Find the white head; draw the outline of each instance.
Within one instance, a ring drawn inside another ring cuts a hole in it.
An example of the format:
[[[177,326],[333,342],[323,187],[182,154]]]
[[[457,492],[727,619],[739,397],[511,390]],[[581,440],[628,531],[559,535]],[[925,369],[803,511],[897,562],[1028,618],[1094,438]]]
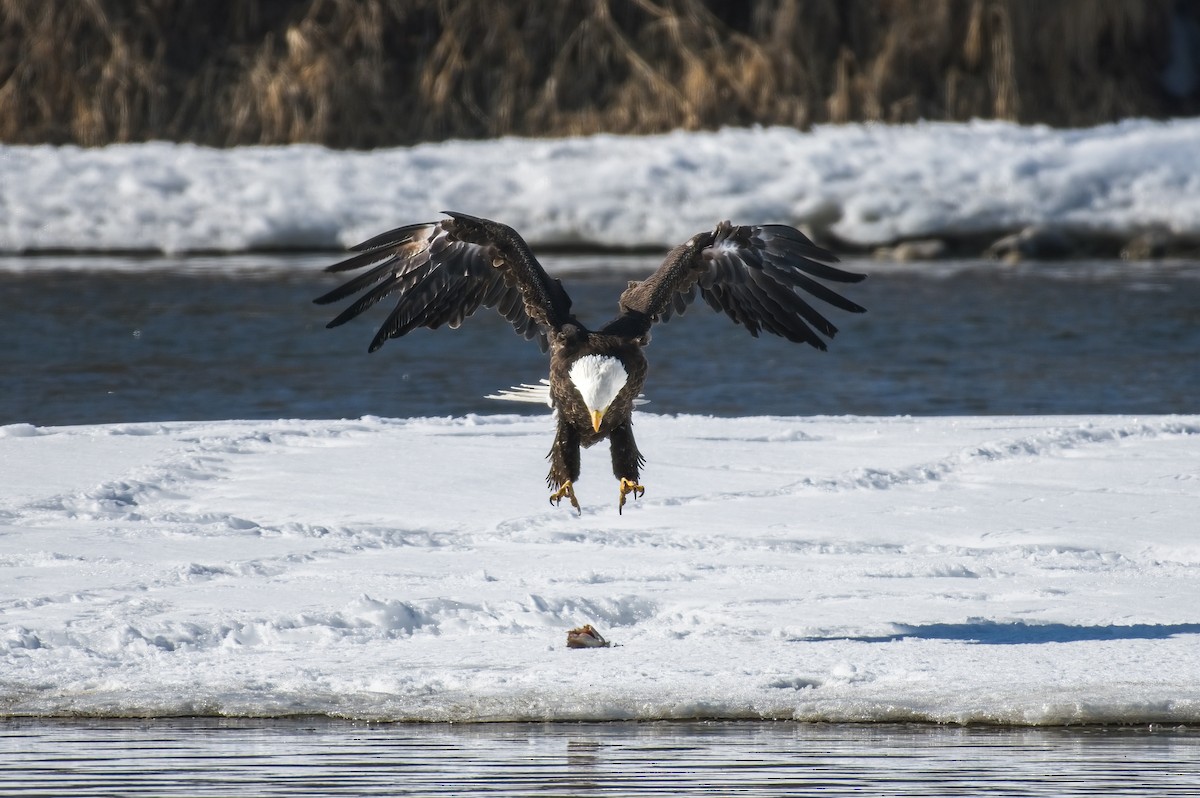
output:
[[[597,355],[587,355],[575,361],[569,371],[569,377],[579,393],[591,415],[594,431],[599,431],[602,419],[626,382],[628,374],[621,362],[614,357]]]

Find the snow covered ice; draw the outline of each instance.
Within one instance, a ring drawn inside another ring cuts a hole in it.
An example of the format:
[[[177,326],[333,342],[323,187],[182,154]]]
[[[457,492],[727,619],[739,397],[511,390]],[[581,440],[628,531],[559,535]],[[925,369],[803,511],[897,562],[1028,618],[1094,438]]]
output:
[[[571,139],[454,141],[370,152],[339,152],[313,146],[251,147],[221,150],[165,142],[97,148],[0,146],[0,252],[50,250],[239,251],[272,248],[340,249],[403,223],[433,219],[444,209],[468,212],[509,223],[534,245],[575,244],[615,247],[671,247],[727,218],[737,223],[794,222],[862,247],[920,237],[992,234],[1040,224],[1097,235],[1127,236],[1152,229],[1183,237],[1200,234],[1200,119],[1159,122],[1136,120],[1081,131],[998,123],[830,126],[807,133],[785,128],[741,129],[642,137],[596,136]]]
[[[723,717],[844,721],[913,720],[1031,724],[1200,721],[1200,417],[716,418],[637,414],[638,436],[649,456],[646,496],[618,513],[604,450],[585,451],[581,515],[548,506],[542,478],[553,426],[547,415],[394,420],[192,422],[41,428],[0,426],[0,711],[8,715],[325,714],[363,719],[452,721]],[[614,647],[569,651],[564,633],[591,622]]]

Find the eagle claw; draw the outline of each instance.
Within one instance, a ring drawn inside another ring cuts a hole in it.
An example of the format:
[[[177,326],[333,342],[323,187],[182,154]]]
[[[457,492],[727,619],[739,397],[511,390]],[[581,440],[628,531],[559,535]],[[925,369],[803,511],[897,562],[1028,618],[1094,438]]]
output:
[[[552,505],[559,506],[564,496],[569,499],[570,503],[581,515],[582,513],[580,505],[575,495],[571,480],[566,480],[557,491],[550,496],[549,500]]]
[[[633,494],[635,499],[639,499],[644,495],[645,489],[643,486],[625,478],[621,478],[620,485],[620,495],[618,508],[619,514],[623,514],[622,511],[625,504],[627,494]]]

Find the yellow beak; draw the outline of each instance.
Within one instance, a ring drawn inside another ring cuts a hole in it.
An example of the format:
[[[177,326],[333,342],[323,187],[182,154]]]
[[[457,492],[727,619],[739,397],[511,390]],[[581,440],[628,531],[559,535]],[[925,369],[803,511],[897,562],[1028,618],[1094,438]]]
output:
[[[594,431],[599,433],[604,412],[603,410],[593,410],[591,415]]]

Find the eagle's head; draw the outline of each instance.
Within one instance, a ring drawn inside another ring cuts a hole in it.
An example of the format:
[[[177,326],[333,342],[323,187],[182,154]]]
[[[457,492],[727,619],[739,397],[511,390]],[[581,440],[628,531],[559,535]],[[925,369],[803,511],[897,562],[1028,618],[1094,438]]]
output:
[[[590,414],[594,430],[599,433],[602,420],[618,394],[625,385],[628,374],[622,363],[614,357],[598,355],[587,355],[575,361],[570,367],[568,375],[582,399]]]

